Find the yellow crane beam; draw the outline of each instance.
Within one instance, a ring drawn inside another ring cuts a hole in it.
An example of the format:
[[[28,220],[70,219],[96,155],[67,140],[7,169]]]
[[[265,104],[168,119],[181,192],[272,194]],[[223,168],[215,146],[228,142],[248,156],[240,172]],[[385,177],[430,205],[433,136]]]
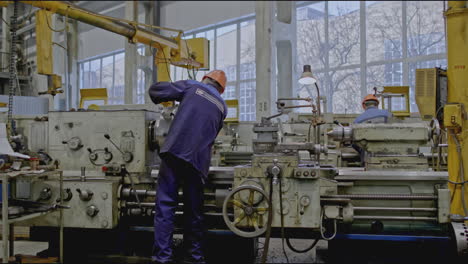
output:
[[[132,42],[137,43],[142,43],[159,49],[161,45],[167,46],[171,48],[178,49],[180,46],[180,39],[175,39],[163,36],[159,34],[150,31],[141,27],[136,24],[132,25],[121,21],[97,14],[67,2],[61,1],[20,1],[20,2],[53,12],[99,28],[127,37]]]
[[[208,40],[204,38],[198,38],[186,40],[182,39],[182,31],[178,30],[141,24],[136,22],[124,20],[98,14],[65,1],[20,1],[20,2],[34,6],[90,25],[127,37],[131,43],[141,43],[157,49],[155,61],[158,73],[158,81],[170,81],[169,63],[170,64],[191,69],[209,68],[209,53],[208,49],[209,45]],[[147,29],[149,27],[158,28],[171,31],[178,33],[176,37],[167,37],[153,32]],[[5,6],[13,1],[0,1],[0,6]]]

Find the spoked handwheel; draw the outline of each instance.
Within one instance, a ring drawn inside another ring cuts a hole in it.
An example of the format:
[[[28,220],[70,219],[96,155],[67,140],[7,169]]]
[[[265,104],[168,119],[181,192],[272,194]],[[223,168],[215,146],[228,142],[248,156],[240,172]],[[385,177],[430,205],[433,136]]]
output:
[[[268,214],[271,213],[270,203],[267,195],[264,190],[256,186],[252,186],[244,185],[245,186],[240,186],[233,190],[226,198],[223,205],[223,217],[226,224],[231,231],[240,236],[248,238],[256,237],[262,235],[267,229]],[[234,210],[234,214],[228,214],[228,209],[232,206]]]

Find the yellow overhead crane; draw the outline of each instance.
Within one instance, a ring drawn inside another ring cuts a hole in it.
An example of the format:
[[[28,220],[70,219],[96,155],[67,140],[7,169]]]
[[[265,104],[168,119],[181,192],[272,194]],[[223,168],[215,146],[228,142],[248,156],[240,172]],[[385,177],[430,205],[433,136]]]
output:
[[[157,49],[154,63],[157,67],[157,77],[158,81],[170,81],[170,69],[169,64],[190,69],[209,69],[209,43],[207,39],[203,38],[196,38],[187,40],[183,40],[183,31],[169,28],[143,24],[138,22],[115,18],[95,13],[79,7],[71,3],[62,1],[18,1],[30,5],[40,8],[38,17],[43,17],[46,23],[37,23],[36,30],[41,34],[37,34],[38,42],[38,70],[40,74],[53,75],[52,70],[52,43],[50,39],[51,30],[48,21],[51,13],[55,13],[126,37],[133,43],[141,43]],[[172,37],[167,37],[151,31],[147,28],[155,28],[169,31],[176,32],[178,36]],[[0,6],[6,6],[14,1],[0,1]]]
[[[468,1],[448,1],[448,9],[443,13],[446,19],[447,57],[447,71],[437,68],[416,70],[416,99],[422,120],[438,120],[442,129],[446,131],[448,144],[448,160],[449,186],[452,192],[451,207],[451,214],[465,217],[465,222],[468,216],[468,117],[467,113],[468,101]]]
[[[447,76],[448,80],[447,103],[444,107],[443,126],[447,129],[448,135],[448,166],[450,185],[453,194],[453,198],[451,206],[451,213],[466,216],[468,215],[468,122],[467,112],[468,104],[468,3],[465,1],[449,1],[448,5],[448,9],[444,14],[447,21],[447,45],[448,61]]]

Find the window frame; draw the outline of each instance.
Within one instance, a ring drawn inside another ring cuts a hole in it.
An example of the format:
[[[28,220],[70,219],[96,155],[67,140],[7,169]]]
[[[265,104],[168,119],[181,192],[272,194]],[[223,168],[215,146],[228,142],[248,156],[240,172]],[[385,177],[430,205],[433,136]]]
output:
[[[110,88],[104,87],[108,89],[108,96],[114,93],[115,86],[116,82],[116,67],[115,69],[116,61],[116,56],[121,55],[125,56],[125,49],[120,49],[114,51],[101,54],[77,61],[77,67],[78,71],[77,75],[78,85],[78,90],[90,88],[90,81],[89,76],[85,80],[85,76],[81,74],[81,70],[85,73],[84,65],[88,64],[87,72],[91,72],[91,62],[99,60],[99,83],[98,87],[93,88],[104,88],[102,84],[103,72],[103,62],[105,58],[112,57],[112,87]],[[137,101],[144,102],[139,104],[144,104],[145,98],[145,93],[140,93],[137,86],[135,93],[136,97],[135,101],[139,102]],[[147,78],[145,71],[138,68],[136,72],[141,71],[142,78],[137,78],[138,85]],[[141,55],[144,51],[144,45],[140,43],[137,47],[137,54]],[[122,103],[117,104],[124,104],[126,98],[115,98],[118,100]],[[115,99],[110,98],[109,102]],[[125,96],[125,90],[124,93]]]
[[[236,81],[228,81],[226,85],[228,86],[235,85],[235,92],[234,90],[235,97],[239,102],[239,113],[240,121],[256,121],[255,113],[252,114],[251,111],[244,113],[241,112],[240,109],[242,109],[243,105],[241,105],[241,85],[249,85],[250,81],[255,83],[257,77],[251,78],[241,79],[241,27],[242,23],[251,21],[255,21],[256,17],[255,14],[251,14],[238,18],[229,20],[203,27],[188,31],[184,34],[186,39],[193,38],[198,34],[206,33],[212,30],[214,35],[213,56],[213,65],[209,65],[211,69],[217,69],[217,30],[226,26],[235,25],[236,29]],[[172,77],[176,80],[179,78],[178,73],[174,70]],[[245,120],[241,117],[246,116]],[[253,109],[256,109],[255,104]],[[172,71],[175,68],[171,68]],[[246,103],[245,107],[247,107]]]
[[[327,80],[327,72],[333,71],[348,70],[352,69],[360,71],[361,96],[365,96],[368,92],[367,68],[374,66],[384,66],[388,64],[401,63],[401,85],[405,86],[414,87],[414,83],[410,83],[410,65],[416,63],[423,63],[427,61],[441,61],[447,58],[447,48],[444,40],[445,52],[441,52],[423,55],[411,56],[408,51],[408,41],[411,36],[409,36],[407,19],[408,1],[399,1],[401,5],[402,28],[401,37],[402,54],[401,58],[385,60],[368,61],[366,48],[367,44],[367,1],[362,1],[359,8],[360,44],[360,63],[343,66],[334,67],[330,67],[330,61],[326,60],[324,67],[318,70],[313,71],[315,75],[320,73],[325,75],[325,86],[320,88],[330,89],[330,80]],[[326,45],[330,47],[329,36],[330,32],[329,27],[329,1],[302,1],[296,3],[296,14],[300,8],[315,4],[324,2],[325,22],[325,30],[324,34]],[[414,96],[410,96],[411,106],[416,104]],[[333,112],[333,105],[328,103],[328,111]],[[327,48],[327,56],[330,56],[330,50]],[[438,44],[432,48],[439,49]],[[418,110],[411,107],[411,111]],[[410,94],[414,93],[412,88]]]

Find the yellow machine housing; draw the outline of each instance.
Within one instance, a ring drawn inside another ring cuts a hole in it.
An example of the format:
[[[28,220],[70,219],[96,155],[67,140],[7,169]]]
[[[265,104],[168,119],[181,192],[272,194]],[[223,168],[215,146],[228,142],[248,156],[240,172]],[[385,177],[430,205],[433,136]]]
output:
[[[445,105],[447,96],[447,76],[445,71],[439,68],[430,68],[428,69],[416,69],[416,77],[415,94],[416,102],[418,106],[420,114],[422,119],[427,121],[430,120],[438,114],[437,112]]]
[[[390,100],[393,96],[392,95],[398,95],[402,97],[403,98],[405,107],[402,109],[395,110],[391,109],[393,116],[398,117],[402,117],[402,118],[411,116],[410,115],[410,109],[409,90],[409,86],[384,86],[383,95],[389,95],[390,95]],[[391,108],[386,99],[385,96],[384,97],[382,101],[382,108],[387,110]]]
[[[83,108],[86,101],[103,101],[103,105],[107,105],[108,99],[107,89],[105,88],[93,88],[89,89],[80,89],[80,101],[79,108]]]
[[[239,103],[237,99],[232,99],[230,100],[225,100],[226,104],[228,108],[228,113],[226,119],[225,117],[225,122],[232,123],[238,123],[239,121]]]

